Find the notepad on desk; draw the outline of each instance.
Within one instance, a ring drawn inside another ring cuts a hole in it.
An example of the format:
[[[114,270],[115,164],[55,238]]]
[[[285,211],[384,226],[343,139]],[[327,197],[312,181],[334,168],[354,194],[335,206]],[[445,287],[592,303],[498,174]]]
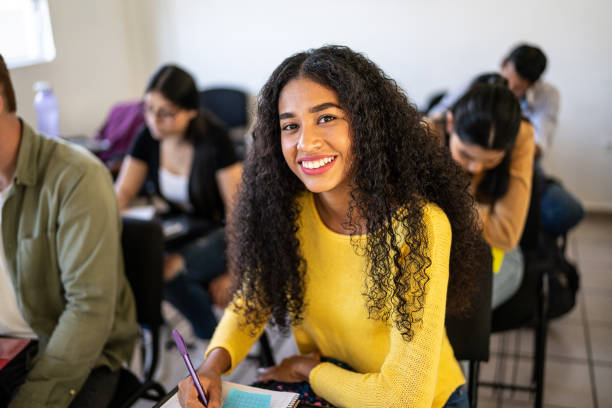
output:
[[[222,408],[294,408],[298,406],[299,398],[299,394],[295,393],[269,390],[223,381],[222,388]],[[162,405],[158,408],[180,408],[178,394],[175,394]]]

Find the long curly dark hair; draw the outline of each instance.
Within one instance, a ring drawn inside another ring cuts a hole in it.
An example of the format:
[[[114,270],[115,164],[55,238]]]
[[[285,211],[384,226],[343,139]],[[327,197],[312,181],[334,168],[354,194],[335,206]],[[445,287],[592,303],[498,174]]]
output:
[[[423,220],[425,204],[434,202],[446,213],[452,227],[451,269],[447,307],[450,313],[461,314],[469,309],[470,297],[479,281],[479,273],[483,271],[478,260],[487,251],[480,237],[472,198],[467,189],[469,182],[444,148],[439,145],[421,120],[418,112],[395,82],[366,57],[344,46],[327,46],[290,56],[274,71],[259,95],[257,120],[253,135],[253,145],[247,156],[237,206],[230,220],[229,267],[238,275],[235,290],[243,302],[234,304],[248,324],[262,325],[268,320],[284,329],[292,323],[300,323],[303,314],[306,264],[300,253],[296,222],[301,211],[295,199],[306,187],[290,170],[282,154],[278,106],[279,94],[290,80],[300,77],[312,80],[336,92],[341,106],[347,114],[351,129],[353,165],[349,172],[353,188],[348,213],[350,228],[358,234],[360,221],[367,224],[367,240],[361,251],[368,260],[368,272],[364,297],[370,318],[388,320],[395,310],[393,323],[408,341],[414,336],[413,325],[421,320],[425,299],[425,290],[429,277],[425,271],[432,262],[426,254],[428,244]],[[394,224],[403,226],[409,234],[402,241],[395,235]],[[403,260],[401,250],[405,245],[410,249]]]

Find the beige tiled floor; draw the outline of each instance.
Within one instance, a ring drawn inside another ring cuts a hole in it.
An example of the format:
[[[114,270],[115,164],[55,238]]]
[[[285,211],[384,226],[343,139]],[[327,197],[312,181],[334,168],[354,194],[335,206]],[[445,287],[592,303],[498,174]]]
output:
[[[612,215],[590,214],[569,236],[568,256],[577,263],[581,278],[581,287],[576,308],[567,315],[551,321],[548,334],[545,379],[544,406],[552,408],[612,407]],[[481,366],[481,379],[490,380],[501,374],[496,369],[499,363],[495,355],[499,350],[502,335],[518,352],[519,364],[516,373],[517,384],[528,385],[531,377],[531,357],[533,353],[533,331],[522,328],[518,347],[514,347],[517,331],[504,334],[493,334],[491,348],[494,355],[490,362]],[[494,392],[490,389],[480,387],[478,407],[520,407],[533,405],[533,398],[526,393]],[[505,382],[512,376],[512,363],[506,360]]]
[[[551,322],[548,335],[544,403],[549,408],[612,407],[612,215],[599,215],[591,214],[570,234],[568,251],[571,258],[576,261],[581,275],[581,289],[576,308],[568,314]],[[504,371],[508,379],[514,374],[519,384],[528,385],[531,374],[531,363],[533,335],[531,330],[523,329],[505,335],[506,344],[517,345],[519,365],[515,368],[507,363]],[[187,373],[177,348],[163,349],[157,378],[169,391]],[[480,388],[479,408],[499,407],[514,408],[534,405],[532,397],[525,393],[493,393],[491,389]],[[190,352],[195,366],[201,362],[206,344],[194,338],[188,325],[169,307],[165,306],[165,312],[193,346]],[[291,338],[283,338],[277,333],[272,333],[272,341],[277,359],[293,354],[296,350]],[[231,375],[231,380],[243,383],[254,382],[256,363],[252,360],[247,360]],[[494,379],[499,361],[494,354],[490,362],[481,366],[481,379]],[[500,350],[501,335],[497,334],[492,337],[491,347],[494,352]],[[152,403],[141,401],[134,406],[140,408],[151,407]],[[162,335],[164,342],[170,338],[170,329],[165,329]]]

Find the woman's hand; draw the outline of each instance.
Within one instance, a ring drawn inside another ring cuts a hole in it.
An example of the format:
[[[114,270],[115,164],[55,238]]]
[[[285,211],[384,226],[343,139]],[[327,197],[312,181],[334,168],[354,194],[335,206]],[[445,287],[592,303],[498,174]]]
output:
[[[224,348],[214,348],[203,364],[198,368],[197,373],[201,384],[208,401],[208,408],[221,408],[222,385],[221,374],[229,369],[231,362],[230,354]],[[178,385],[178,396],[181,407],[186,408],[202,408],[203,404],[198,400],[198,393],[190,375],[188,377],[180,381]]]
[[[313,352],[305,355],[297,355],[284,359],[283,360],[280,365],[270,367],[258,370],[258,379],[261,381],[266,381],[273,380],[281,382],[297,382],[308,381],[309,375],[313,368],[320,363],[320,354],[317,352]]]
[[[208,290],[212,299],[212,303],[222,308],[226,308],[231,299],[231,293],[232,281],[231,277],[229,273],[224,273],[226,274],[221,275],[210,282]]]
[[[221,408],[221,393],[222,387],[221,376],[210,370],[198,370],[198,376],[204,392],[207,397],[208,407],[211,408]],[[180,381],[178,385],[178,394],[180,405],[184,408],[201,408],[204,406],[198,398],[198,393],[195,387],[191,376],[188,377]]]

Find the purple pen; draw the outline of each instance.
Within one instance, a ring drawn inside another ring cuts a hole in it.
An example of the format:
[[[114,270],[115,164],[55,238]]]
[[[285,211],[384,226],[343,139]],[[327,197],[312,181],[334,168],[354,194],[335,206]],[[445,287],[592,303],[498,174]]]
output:
[[[197,375],[190,360],[185,343],[181,335],[177,330],[173,330],[173,336],[179,350],[184,360],[199,395],[200,402],[206,407],[209,406],[203,389],[200,383]]]

